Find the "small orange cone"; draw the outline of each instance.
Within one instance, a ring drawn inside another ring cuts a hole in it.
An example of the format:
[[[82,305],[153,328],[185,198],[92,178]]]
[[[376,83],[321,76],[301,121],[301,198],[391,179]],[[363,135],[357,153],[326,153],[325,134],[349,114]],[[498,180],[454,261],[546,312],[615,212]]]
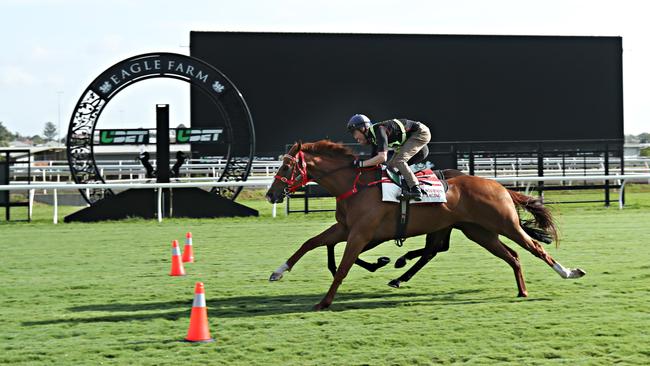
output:
[[[185,244],[182,259],[183,263],[184,262],[194,263],[194,259],[192,245],[192,236],[191,232],[187,232],[186,235]]]
[[[186,274],[184,268],[181,258],[180,248],[177,240],[173,240],[172,245],[172,265],[171,269],[170,276],[183,276]]]
[[[195,286],[195,292],[193,304],[191,311],[190,323],[187,335],[184,341],[193,342],[212,342],[215,340],[211,336],[209,331],[205,295],[204,286],[202,282],[197,282]]]

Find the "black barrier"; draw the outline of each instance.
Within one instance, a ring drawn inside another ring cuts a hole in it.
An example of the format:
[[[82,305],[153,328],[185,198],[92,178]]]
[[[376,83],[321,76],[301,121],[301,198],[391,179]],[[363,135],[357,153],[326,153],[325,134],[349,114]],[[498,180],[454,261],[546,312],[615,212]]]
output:
[[[10,166],[17,163],[17,158],[13,156],[19,154],[21,158],[26,158],[25,162],[27,173],[27,184],[31,184],[31,152],[27,149],[14,149],[10,150],[5,150],[0,153],[0,185],[10,185]],[[6,221],[11,221],[11,207],[28,207],[29,203],[28,201],[11,201],[11,191],[0,191],[0,207],[5,207],[5,217]],[[27,221],[31,220],[28,211]]]

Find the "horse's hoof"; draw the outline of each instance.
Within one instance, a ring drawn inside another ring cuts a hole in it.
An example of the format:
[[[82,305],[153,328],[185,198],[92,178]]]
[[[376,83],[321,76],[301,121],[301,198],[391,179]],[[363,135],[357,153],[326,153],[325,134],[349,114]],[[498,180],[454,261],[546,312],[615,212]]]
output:
[[[528,297],[528,293],[526,292],[522,292],[518,293],[517,297]]]
[[[269,279],[270,282],[274,282],[280,280],[283,276],[283,274],[281,273],[277,273],[273,272]]]
[[[386,257],[379,257],[377,261],[377,268],[381,268],[385,266],[391,262],[390,258]]]
[[[577,268],[572,270],[568,278],[574,279],[576,278],[580,278],[586,275],[586,272],[583,270],[579,268]]]
[[[401,268],[407,265],[407,259],[403,256],[397,259],[394,265],[395,268]]]
[[[319,303],[313,306],[313,311],[321,311],[325,310],[329,308],[329,305],[327,305],[322,302]]]
[[[389,281],[388,286],[395,288],[399,288],[400,286],[400,281],[396,279],[392,279],[394,280]]]

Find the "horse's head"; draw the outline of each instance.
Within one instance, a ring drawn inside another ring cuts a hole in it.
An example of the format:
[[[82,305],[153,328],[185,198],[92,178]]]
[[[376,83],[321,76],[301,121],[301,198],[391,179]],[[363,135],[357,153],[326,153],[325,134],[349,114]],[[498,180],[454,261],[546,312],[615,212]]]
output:
[[[332,182],[342,178],[345,170],[349,170],[349,174],[355,174],[351,163],[355,158],[351,150],[339,144],[326,140],[322,140],[312,143],[305,143],[297,142],[283,158],[281,166],[275,176],[275,180],[269,189],[266,195],[267,200],[272,203],[281,203],[286,195],[293,192],[312,181],[316,181],[326,189],[333,189]]]
[[[287,154],[285,154],[282,160],[282,164],[276,174],[275,179],[265,196],[270,203],[281,203],[292,187],[296,185],[296,182],[303,179],[307,180],[304,156],[301,152],[302,144],[301,142],[297,142],[292,147]]]

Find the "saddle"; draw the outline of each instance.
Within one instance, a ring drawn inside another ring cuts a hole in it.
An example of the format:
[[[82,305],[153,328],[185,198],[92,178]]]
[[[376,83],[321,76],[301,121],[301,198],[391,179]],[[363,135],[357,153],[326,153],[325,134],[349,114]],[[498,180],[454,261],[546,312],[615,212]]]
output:
[[[382,194],[382,200],[388,202],[399,202],[399,207],[395,238],[395,242],[397,246],[401,247],[405,241],[406,229],[408,222],[409,210],[410,204],[435,203],[446,202],[446,193],[448,189],[448,185],[441,170],[433,170],[426,167],[422,169],[415,169],[414,174],[418,180],[423,193],[422,201],[411,201],[404,199],[401,194],[402,190],[406,185],[404,179],[401,175],[387,168],[382,168],[382,178],[381,182]]]
[[[423,193],[422,201],[410,201],[411,204],[421,204],[446,202],[446,193],[448,189],[448,185],[444,178],[443,174],[440,170],[434,171],[428,168],[417,170],[414,173],[419,182],[420,187]],[[403,177],[399,174],[387,168],[383,168],[382,173],[381,185],[382,191],[382,201],[387,202],[400,202],[401,198],[402,190],[407,187]]]
[[[434,170],[424,167],[413,171],[420,183],[420,185],[432,185],[426,178],[431,177],[432,174],[442,183],[445,194],[448,189],[448,184],[444,176],[443,171],[438,169]],[[401,187],[406,187],[406,183],[405,180],[401,174],[390,169],[385,169],[386,175],[391,181]]]

